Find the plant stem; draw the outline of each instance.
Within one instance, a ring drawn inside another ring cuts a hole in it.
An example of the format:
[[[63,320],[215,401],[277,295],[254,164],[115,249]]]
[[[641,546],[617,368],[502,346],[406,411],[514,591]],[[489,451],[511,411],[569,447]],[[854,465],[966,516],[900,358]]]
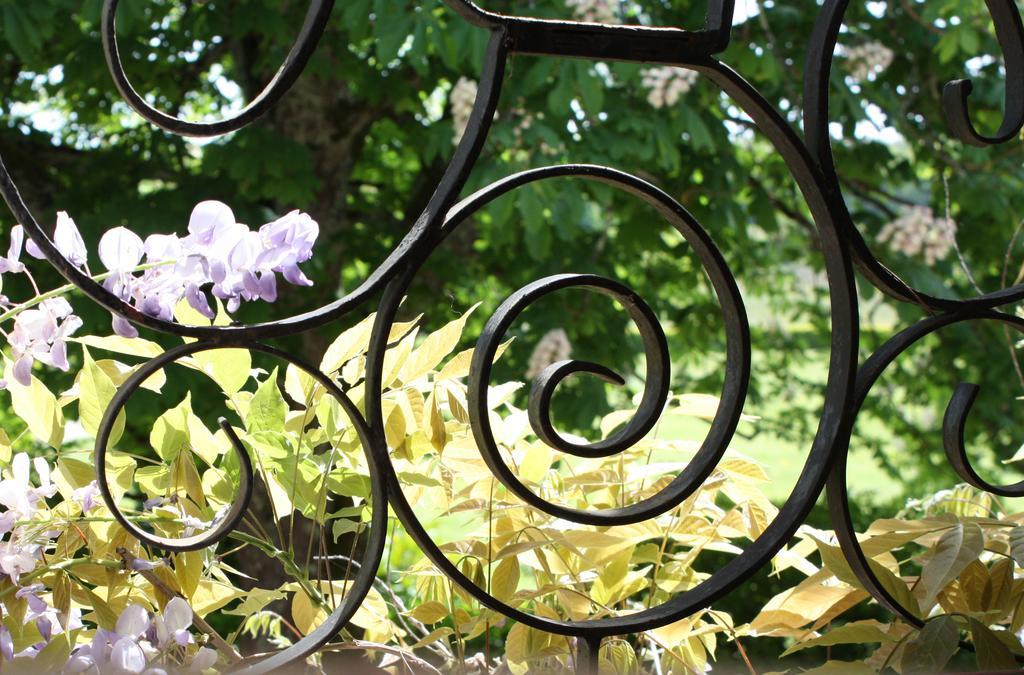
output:
[[[331,607],[326,603],[321,594],[307,578],[305,573],[300,569],[292,557],[285,552],[278,549],[268,542],[243,532],[233,531],[229,537],[243,543],[251,545],[260,550],[268,556],[280,562],[287,572],[293,576],[310,598],[314,602],[322,609],[328,613],[332,611]]]
[[[33,298],[17,305],[0,315],[0,325],[15,317],[23,311],[30,309],[48,300],[79,290],[75,284],[70,283],[38,295]],[[136,267],[132,272],[139,272],[172,264],[176,261],[162,261],[155,263],[150,263]],[[101,282],[113,276],[116,272],[106,272],[91,277],[92,281]]]

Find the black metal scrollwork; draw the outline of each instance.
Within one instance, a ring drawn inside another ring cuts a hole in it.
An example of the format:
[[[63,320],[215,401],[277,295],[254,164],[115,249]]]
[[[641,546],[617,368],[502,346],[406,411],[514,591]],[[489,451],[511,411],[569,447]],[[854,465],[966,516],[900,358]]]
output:
[[[843,197],[828,134],[828,91],[833,55],[849,0],[826,0],[811,39],[805,79],[804,139],[749,82],[716,57],[729,44],[734,0],[710,0],[705,26],[696,32],[673,27],[614,26],[501,15],[466,0],[444,0],[457,15],[491,34],[474,109],[467,129],[429,203],[388,257],[352,293],[314,312],[256,325],[187,326],[147,316],[104,289],[63,257],[24,203],[10,174],[0,160],[0,194],[54,268],[101,305],[135,323],[159,331],[197,339],[147,362],[124,383],[106,411],[96,441],[96,469],[103,498],[121,524],[142,542],[171,551],[197,550],[223,540],[238,525],[253,492],[253,470],[247,451],[226,423],[222,423],[242,467],[240,492],[226,514],[205,534],[174,540],[156,537],[132,524],[116,505],[104,473],[108,441],[119,413],[146,378],[175,361],[203,351],[222,348],[245,348],[294,364],[325,388],[352,420],[371,468],[373,507],[369,538],[357,577],[342,602],[323,625],[290,648],[248,668],[265,673],[311,654],[342,629],[368,593],[384,547],[388,503],[426,555],[447,575],[487,607],[535,628],[579,639],[582,670],[593,670],[601,639],[666,625],[712,604],[764,567],[801,525],[826,484],[834,526],[853,570],[877,599],[909,622],[922,620],[884,590],[857,541],[850,517],[845,473],[850,432],[864,400],[885,368],[924,336],[958,322],[991,319],[1021,330],[1024,320],[996,311],[999,306],[1024,299],[1024,285],[964,300],[938,299],[910,286],[879,262],[857,230]],[[384,354],[399,305],[419,270],[448,235],[492,200],[537,180],[598,180],[649,204],[684,237],[700,261],[720,303],[727,339],[727,375],[712,427],[693,461],[657,495],[623,508],[590,512],[550,503],[530,491],[502,460],[490,429],[486,391],[492,359],[506,330],[519,313],[542,296],[572,288],[609,295],[626,309],[644,340],[647,379],[639,409],[624,428],[609,438],[589,445],[569,442],[551,425],[549,405],[554,391],[565,378],[582,373],[621,383],[619,375],[599,364],[571,361],[553,364],[534,383],[529,406],[530,421],[538,437],[558,451],[585,457],[606,457],[632,447],[652,429],[665,406],[671,370],[665,336],[653,310],[630,289],[613,280],[589,275],[562,274],[535,281],[511,295],[490,319],[477,344],[470,375],[469,400],[473,434],[485,460],[498,479],[525,502],[552,515],[585,525],[632,524],[668,512],[697,490],[718,464],[736,429],[747,393],[751,367],[750,330],[738,285],[708,233],[676,200],[646,181],[610,168],[578,165],[540,168],[507,177],[458,202],[491,126],[509,58],[517,54],[662,63],[694,69],[734,101],[785,160],[813,216],[829,282],[832,336],[825,404],[805,466],[777,517],[750,546],[699,584],[662,605],[624,616],[569,622],[534,616],[507,605],[472,582],[434,543],[403,494],[385,439],[382,402]],[[105,0],[102,24],[103,46],[115,84],[126,101],[146,120],[174,134],[213,137],[248,126],[285,95],[304,69],[326,29],[334,0],[311,0],[303,27],[282,66],[265,90],[234,117],[206,124],[192,123],[156,110],[133,88],[120,59],[115,28],[118,0]],[[312,330],[356,311],[381,292],[367,358],[363,414],[330,377],[295,357],[260,342]],[[1024,28],[1013,0],[987,0],[1007,65],[1005,120],[994,138],[977,132],[968,113],[969,80],[947,85],[945,103],[952,132],[968,144],[987,145],[1012,139],[1024,124]],[[937,314],[900,333],[858,368],[858,307],[853,266],[855,262],[875,286],[899,300]],[[1024,485],[992,486],[975,473],[966,454],[962,431],[977,388],[962,384],[950,402],[944,426],[948,459],[965,481],[996,494],[1023,496]]]

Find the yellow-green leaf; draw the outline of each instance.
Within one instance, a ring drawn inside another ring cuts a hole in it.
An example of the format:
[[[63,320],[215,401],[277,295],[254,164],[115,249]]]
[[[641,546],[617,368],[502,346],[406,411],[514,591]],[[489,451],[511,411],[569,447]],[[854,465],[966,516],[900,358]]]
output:
[[[190,600],[198,590],[204,567],[202,552],[191,551],[174,554],[174,571],[183,593]]]
[[[283,430],[287,413],[287,405],[278,387],[277,380],[278,373],[277,368],[261,383],[250,403],[246,416],[246,429],[251,433],[262,431],[279,431]]]
[[[26,386],[19,383],[13,378],[8,378],[8,389],[11,395],[12,405],[16,414],[25,422],[33,436],[38,440],[56,449],[60,449],[64,435],[64,416],[56,398],[40,380],[32,375],[30,384]],[[9,359],[5,359],[6,371],[10,373],[13,366]]]
[[[781,655],[787,656],[795,652],[814,647],[844,644],[857,644],[895,642],[896,638],[883,631],[881,623],[871,620],[865,620],[846,624],[833,629],[823,635],[796,643]]]
[[[105,371],[101,369],[93,359],[87,348],[83,348],[83,364],[79,380],[79,397],[78,401],[80,421],[86,432],[95,437],[104,414],[116,391],[114,383]],[[123,408],[119,413],[110,433],[109,446],[115,445],[123,433],[125,421],[125,414]]]
[[[933,551],[931,558],[924,567],[921,574],[921,585],[925,592],[924,603],[929,605],[943,588],[953,580],[973,561],[979,557],[984,548],[984,534],[979,526],[973,523],[957,525],[942,534]]]
[[[423,414],[423,431],[427,438],[438,452],[442,451],[447,440],[446,430],[443,417],[440,410],[438,398],[436,390],[431,392],[424,407]]]
[[[1011,553],[1014,560],[1020,568],[1024,568],[1024,526],[1017,526],[1012,529],[1009,535],[1009,539],[1011,547]]]
[[[474,348],[470,348],[460,352],[450,359],[443,367],[436,378],[437,382],[465,377],[469,374]],[[496,351],[494,359],[495,363],[513,342],[514,338],[500,345]]]
[[[988,672],[1001,671],[1018,671],[1018,666],[1012,652],[996,634],[981,622],[971,617],[969,623],[972,640],[975,647],[977,665],[980,670]],[[1012,636],[1008,637],[1015,640]]]
[[[446,358],[458,344],[468,319],[480,303],[476,303],[458,318],[437,331],[428,335],[403,366],[400,377],[404,383],[412,382],[426,375]]]
[[[903,650],[900,662],[903,673],[944,673],[946,665],[959,648],[960,630],[951,616],[939,616],[929,621],[912,640],[908,641]]]
[[[371,314],[353,327],[345,331],[334,340],[327,350],[321,362],[320,369],[325,373],[330,374],[338,370],[348,361],[367,350],[368,344],[376,314]]]
[[[499,600],[507,603],[515,593],[518,588],[520,576],[520,565],[517,557],[511,556],[500,561],[493,572],[491,580],[491,594]]]
[[[191,411],[190,393],[184,399],[178,406],[167,411],[156,420],[150,435],[150,444],[160,457],[166,462],[172,462],[182,450],[188,448],[190,441],[188,426],[188,416]]]
[[[438,601],[428,601],[417,606],[407,613],[414,619],[428,625],[437,623],[443,620],[449,616],[449,609]]]
[[[94,348],[126,355],[149,359],[154,358],[162,354],[164,350],[159,344],[140,338],[126,338],[118,336],[109,336],[103,337],[87,335],[87,336],[68,338],[72,341]]]

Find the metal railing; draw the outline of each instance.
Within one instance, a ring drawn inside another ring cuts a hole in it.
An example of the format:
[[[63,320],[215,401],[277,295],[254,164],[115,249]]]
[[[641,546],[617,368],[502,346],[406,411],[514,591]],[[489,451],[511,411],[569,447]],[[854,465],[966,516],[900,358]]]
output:
[[[254,481],[251,460],[228,424],[222,423],[243,467],[239,494],[226,517],[210,532],[185,539],[159,538],[129,522],[112,498],[104,469],[108,440],[120,410],[149,375],[184,357],[214,348],[243,348],[275,356],[303,369],[333,395],[353,421],[372,469],[373,517],[357,575],[344,600],[321,626],[289,648],[248,668],[265,673],[310,655],[341,631],[369,592],[385,546],[388,504],[425,554],[440,570],[486,607],[539,630],[577,638],[580,670],[593,671],[602,639],[661,627],[706,608],[762,569],[796,532],[824,488],[840,545],[857,577],[878,601],[913,626],[923,622],[883,587],[857,542],[847,500],[846,471],[850,432],[869,391],[888,365],[924,337],[950,324],[988,319],[1024,331],[1024,319],[998,309],[1024,299],[1024,285],[961,300],[936,298],[902,281],[873,255],[851,218],[834,165],[829,136],[829,80],[835,48],[849,0],[825,0],[812,36],[805,70],[803,136],[749,82],[716,57],[729,43],[734,0],[710,0],[705,26],[699,30],[591,24],[500,15],[483,10],[468,0],[443,0],[453,12],[491,35],[469,125],[431,199],[402,241],[355,291],[313,312],[255,325],[189,326],[146,315],[103,288],[62,256],[25,204],[5,167],[0,164],[0,190],[10,209],[54,267],[100,305],[141,326],[196,340],[148,361],[121,386],[100,426],[95,450],[97,478],[107,504],[122,525],[142,542],[170,551],[196,550],[215,544],[231,533],[250,503]],[[776,518],[749,547],[696,586],[659,605],[628,615],[579,621],[561,621],[525,613],[494,597],[462,573],[430,538],[402,491],[388,452],[382,415],[382,366],[396,312],[418,270],[450,233],[496,198],[529,183],[567,177],[604,183],[648,202],[687,239],[711,280],[726,320],[727,370],[719,408],[707,437],[693,461],[658,494],[625,508],[586,512],[552,504],[530,491],[502,460],[490,428],[486,394],[492,359],[505,332],[519,313],[542,296],[571,286],[610,295],[626,307],[644,340],[647,378],[639,410],[622,431],[590,445],[567,442],[550,424],[551,393],[564,378],[583,371],[615,381],[619,376],[598,364],[568,360],[549,367],[534,382],[529,405],[530,422],[538,436],[554,449],[580,457],[607,457],[631,447],[652,429],[667,400],[670,368],[666,338],[655,314],[630,288],[602,276],[565,274],[541,279],[517,291],[492,315],[476,345],[469,382],[469,410],[475,441],[496,478],[529,505],[580,525],[632,524],[668,512],[694,493],[713,471],[733,437],[746,396],[750,376],[751,340],[745,310],[735,279],[707,232],[678,201],[641,178],[601,166],[568,165],[534,169],[508,177],[458,201],[492,125],[508,60],[518,54],[656,63],[697,70],[741,107],[788,165],[814,218],[830,288],[831,350],[825,403],[807,459],[795,487]],[[117,89],[138,114],[158,127],[182,136],[211,137],[244,128],[269,110],[294,84],[324,34],[334,0],[312,0],[303,26],[282,67],[263,91],[236,116],[211,123],[187,122],[154,109],[133,88],[119,57],[115,26],[118,0],[105,0],[102,23],[103,46]],[[358,311],[380,294],[367,360],[365,413],[361,413],[331,378],[295,356],[266,345],[264,341],[312,330]],[[1004,57],[1007,79],[1004,121],[994,138],[978,133],[969,115],[970,80],[947,83],[942,100],[950,129],[963,143],[984,147],[1016,138],[1024,125],[1024,26],[1014,0],[986,0]],[[898,301],[918,306],[927,318],[894,336],[863,364],[858,363],[859,316],[854,266],[878,289]],[[991,486],[975,472],[964,448],[963,428],[979,387],[965,383],[955,389],[942,424],[945,450],[952,467],[968,484],[998,495],[1024,497],[1024,484]]]

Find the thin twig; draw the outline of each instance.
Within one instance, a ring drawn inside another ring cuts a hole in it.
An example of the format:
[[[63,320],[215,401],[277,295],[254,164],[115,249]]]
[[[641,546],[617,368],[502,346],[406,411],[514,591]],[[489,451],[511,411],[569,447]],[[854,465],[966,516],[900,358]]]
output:
[[[976,281],[974,276],[963,254],[958,242],[955,229],[952,228],[953,221],[951,215],[951,196],[949,186],[948,177],[943,173],[943,180],[945,203],[945,212],[946,226],[950,228],[953,247],[957,255],[961,267],[975,291],[980,294],[985,294]]]

